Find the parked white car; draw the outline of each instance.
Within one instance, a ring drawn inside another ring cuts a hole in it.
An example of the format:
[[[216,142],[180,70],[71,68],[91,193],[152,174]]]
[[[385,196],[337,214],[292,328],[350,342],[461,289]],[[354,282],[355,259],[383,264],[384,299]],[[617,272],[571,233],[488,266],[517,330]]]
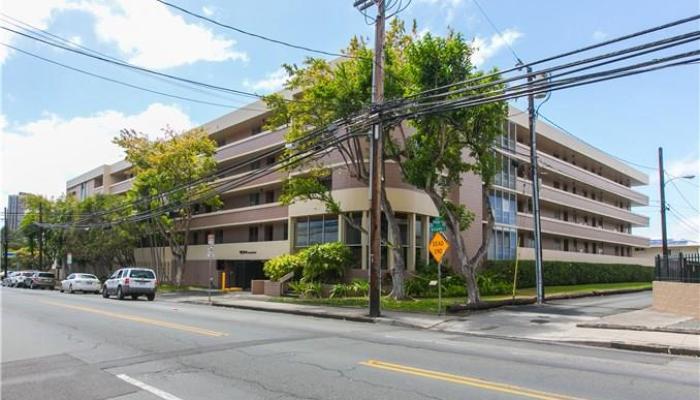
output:
[[[61,292],[73,293],[77,291],[84,292],[92,292],[96,294],[100,294],[101,283],[95,275],[82,273],[72,273],[65,279],[61,281]]]
[[[125,296],[129,296],[135,300],[141,295],[145,295],[149,301],[153,301],[155,297],[157,285],[156,273],[152,269],[142,268],[130,267],[121,269],[116,271],[107,279],[102,287],[102,294],[105,299],[112,295],[116,295],[118,299],[123,300]]]

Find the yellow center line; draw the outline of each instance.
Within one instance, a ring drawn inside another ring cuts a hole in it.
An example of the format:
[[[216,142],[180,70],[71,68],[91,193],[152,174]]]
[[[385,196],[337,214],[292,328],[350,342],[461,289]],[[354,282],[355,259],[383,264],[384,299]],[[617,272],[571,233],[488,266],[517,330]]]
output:
[[[229,335],[227,333],[211,330],[160,320],[112,312],[84,306],[67,304],[58,302],[48,301],[41,301],[42,303],[65,308],[72,309],[124,320],[157,326],[207,336],[220,337]]]
[[[436,371],[421,369],[403,365],[384,362],[376,360],[368,360],[358,364],[370,367],[417,376],[476,387],[489,390],[543,400],[581,400],[581,399],[564,395],[556,394],[533,390],[521,387],[464,376],[455,375]]]

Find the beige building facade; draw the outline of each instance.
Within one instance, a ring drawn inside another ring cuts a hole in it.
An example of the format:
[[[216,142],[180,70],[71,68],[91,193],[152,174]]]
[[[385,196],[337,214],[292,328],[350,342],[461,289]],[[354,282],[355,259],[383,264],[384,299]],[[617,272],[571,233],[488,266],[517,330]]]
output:
[[[648,184],[648,177],[611,156],[543,122],[538,122],[538,142],[540,159],[543,250],[545,260],[551,260],[650,265],[634,255],[634,249],[648,247],[648,239],[632,234],[632,227],[648,226],[648,218],[633,211],[633,207],[648,205],[648,198],[633,187]],[[223,272],[235,286],[249,287],[251,279],[262,278],[262,262],[277,255],[292,252],[314,243],[342,241],[351,248],[355,261],[350,277],[367,277],[367,238],[339,216],[327,214],[320,202],[302,201],[286,206],[279,202],[284,174],[278,171],[221,193],[224,206],[219,211],[201,207],[193,218],[185,280],[191,284],[205,285],[209,280],[206,237],[211,233],[215,238],[214,252],[217,281]],[[529,136],[526,114],[512,108],[498,147],[502,167],[488,195],[497,221],[488,255],[492,259],[533,258],[531,183],[529,176]],[[202,125],[219,146],[216,156],[220,169],[250,161],[245,168],[221,179],[232,179],[275,162],[273,157],[261,160],[258,156],[274,149],[283,149],[286,129],[263,131],[266,116],[265,104],[259,101]],[[384,174],[388,195],[399,222],[403,250],[409,271],[428,261],[429,222],[439,213],[427,195],[402,181],[398,167],[389,163]],[[334,197],[353,221],[368,228],[368,188],[348,175],[340,157],[332,153],[322,160],[333,171],[327,182]],[[129,190],[133,180],[129,163],[122,161],[93,169],[67,182],[67,194],[81,198],[101,193],[120,194]],[[469,251],[473,253],[481,244],[486,224],[481,179],[465,173],[462,185],[454,190],[451,197],[475,212],[475,221],[464,235]],[[152,265],[154,250],[143,248],[136,251],[138,264]],[[161,248],[160,257],[167,267],[172,265],[170,253]],[[384,248],[382,256],[386,268],[391,268],[392,261]],[[395,242],[388,231],[389,241]]]

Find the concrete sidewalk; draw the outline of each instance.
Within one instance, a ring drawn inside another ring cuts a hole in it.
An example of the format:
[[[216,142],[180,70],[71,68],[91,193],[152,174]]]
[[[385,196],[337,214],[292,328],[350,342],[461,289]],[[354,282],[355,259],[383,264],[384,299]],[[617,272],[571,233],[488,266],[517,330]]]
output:
[[[233,293],[218,296],[211,301],[214,306],[280,313],[372,323],[380,323],[398,326],[477,336],[529,341],[571,343],[672,354],[700,356],[700,321],[690,321],[686,318],[656,312],[648,309],[648,301],[639,294],[606,296],[594,298],[552,301],[545,305],[509,306],[489,311],[474,312],[458,315],[435,315],[388,311],[383,311],[381,318],[369,318],[366,309],[309,305],[273,302],[266,296],[251,295],[246,293]],[[184,296],[171,300],[197,304],[209,304],[205,296]],[[672,325],[676,331],[659,330]]]

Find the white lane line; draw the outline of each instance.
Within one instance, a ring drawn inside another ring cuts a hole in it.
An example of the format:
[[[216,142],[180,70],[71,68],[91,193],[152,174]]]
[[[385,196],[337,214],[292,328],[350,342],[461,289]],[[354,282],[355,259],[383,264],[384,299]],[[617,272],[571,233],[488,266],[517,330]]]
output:
[[[169,393],[149,385],[145,383],[130,377],[124,374],[118,374],[117,377],[122,380],[141,389],[151,393],[163,399],[168,400],[182,400],[182,399]]]

